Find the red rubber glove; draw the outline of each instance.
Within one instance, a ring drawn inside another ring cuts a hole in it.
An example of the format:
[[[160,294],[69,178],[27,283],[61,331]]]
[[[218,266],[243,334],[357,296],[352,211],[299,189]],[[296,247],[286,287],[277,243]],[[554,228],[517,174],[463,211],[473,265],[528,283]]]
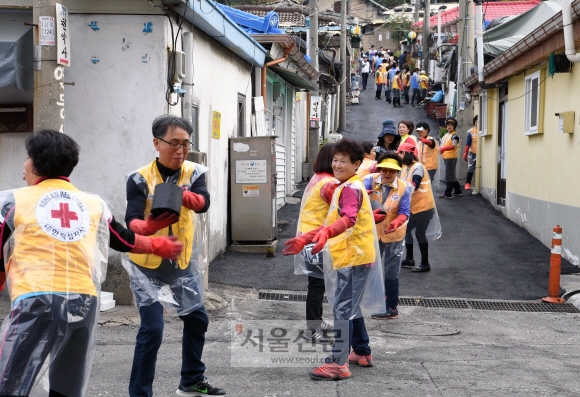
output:
[[[408,217],[404,214],[400,214],[390,223],[389,227],[385,232],[385,234],[391,233],[393,232],[400,227],[407,221]]]
[[[373,211],[374,220],[375,224],[377,224],[383,222],[386,218],[386,214],[383,208],[378,208]]]
[[[446,151],[453,150],[454,148],[454,146],[452,145],[449,145],[445,146],[441,146],[439,150],[441,154],[445,152]]]
[[[285,247],[288,247],[281,251],[283,255],[295,255],[301,252],[305,245],[310,244],[312,240],[318,231],[319,231],[324,227],[320,227],[300,236],[295,237],[285,242]]]
[[[463,160],[466,161],[467,161],[468,152],[469,150],[469,146],[465,146],[463,156]]]
[[[150,214],[145,221],[137,219],[133,219],[129,224],[129,228],[136,233],[144,236],[148,236],[153,234],[160,230],[165,228],[178,221],[180,219],[177,215],[169,213],[164,213],[156,217],[152,214]]]
[[[205,199],[202,195],[194,193],[184,189],[183,194],[182,205],[189,209],[195,211],[193,212],[198,212],[202,211],[205,206]]]
[[[316,242],[316,245],[311,249],[312,254],[316,254],[322,250],[326,244],[327,240],[340,234],[346,231],[350,227],[352,226],[350,220],[347,216],[343,216],[332,224],[320,230],[313,238],[312,242]]]
[[[177,237],[173,236],[163,236],[148,238],[135,233],[135,246],[131,252],[138,254],[154,254],[166,259],[177,260],[183,249],[183,243],[177,240]]]
[[[6,281],[6,273],[4,272],[0,272],[0,292],[1,292],[5,289]]]
[[[326,182],[322,187],[320,191],[320,195],[323,200],[327,203],[330,203],[332,199],[334,192],[339,185],[337,182]]]
[[[429,145],[430,143],[431,145],[431,141],[429,139],[425,138],[423,138],[419,137],[418,139],[425,144]]]

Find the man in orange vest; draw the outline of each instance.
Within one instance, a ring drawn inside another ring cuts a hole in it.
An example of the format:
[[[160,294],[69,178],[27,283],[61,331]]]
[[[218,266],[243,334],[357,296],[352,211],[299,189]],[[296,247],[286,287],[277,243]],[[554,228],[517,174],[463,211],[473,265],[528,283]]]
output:
[[[470,190],[472,178],[474,174],[476,165],[477,144],[478,136],[478,131],[477,124],[478,116],[476,115],[473,119],[473,126],[467,133],[467,137],[463,155],[463,160],[468,162],[467,176],[466,179],[465,190]]]
[[[419,142],[417,143],[418,155],[419,160],[425,167],[428,172],[431,182],[433,182],[434,176],[436,174],[438,167],[439,145],[435,139],[429,136],[430,128],[429,124],[425,122],[419,122],[415,129],[418,135]]]
[[[140,254],[153,254],[170,259],[177,259],[184,245],[170,237],[147,238],[125,228],[116,221],[107,205],[99,196],[80,191],[68,179],[79,160],[79,147],[71,137],[54,130],[41,130],[28,137],[25,144],[28,157],[24,164],[24,179],[29,187],[0,193],[0,291],[7,282],[11,303],[11,312],[3,325],[3,341],[0,347],[0,366],[2,373],[0,380],[0,396],[29,396],[36,381],[44,376],[43,365],[48,359],[49,397],[82,397],[86,389],[96,343],[96,331],[99,309],[100,285],[105,278],[109,247],[119,251]],[[149,224],[158,227],[176,222],[177,216],[160,215],[149,219]]]

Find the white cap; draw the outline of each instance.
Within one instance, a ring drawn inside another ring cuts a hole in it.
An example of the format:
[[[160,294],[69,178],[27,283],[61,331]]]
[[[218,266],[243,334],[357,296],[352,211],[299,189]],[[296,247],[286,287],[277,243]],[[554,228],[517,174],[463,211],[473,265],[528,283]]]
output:
[[[416,131],[422,131],[425,129],[422,127],[418,127],[417,126]]]
[[[423,69],[422,71],[421,69],[420,74],[426,74],[426,73]]]

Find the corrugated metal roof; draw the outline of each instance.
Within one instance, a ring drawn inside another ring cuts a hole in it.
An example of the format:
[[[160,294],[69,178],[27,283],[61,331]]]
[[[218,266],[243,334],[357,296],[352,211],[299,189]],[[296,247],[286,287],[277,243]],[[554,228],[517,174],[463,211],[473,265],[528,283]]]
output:
[[[541,0],[529,0],[525,1],[512,1],[490,2],[484,2],[483,5],[484,16],[485,20],[490,21],[496,18],[505,16],[518,15],[525,12],[541,3]],[[456,24],[459,17],[459,7],[441,12],[441,24],[443,29],[450,24]],[[435,15],[430,17],[430,24],[431,30],[437,29],[438,17],[436,13]],[[423,27],[423,21],[413,23],[412,28]],[[475,14],[475,4],[474,2],[474,16]]]

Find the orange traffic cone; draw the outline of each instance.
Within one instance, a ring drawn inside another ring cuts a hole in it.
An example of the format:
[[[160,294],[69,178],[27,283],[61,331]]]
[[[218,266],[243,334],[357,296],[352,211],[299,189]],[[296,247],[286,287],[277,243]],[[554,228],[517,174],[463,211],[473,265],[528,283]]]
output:
[[[550,262],[550,268],[548,292],[548,297],[541,298],[544,302],[551,303],[560,304],[565,302],[565,300],[559,297],[560,285],[561,259],[562,229],[558,224],[553,230],[553,235]]]

